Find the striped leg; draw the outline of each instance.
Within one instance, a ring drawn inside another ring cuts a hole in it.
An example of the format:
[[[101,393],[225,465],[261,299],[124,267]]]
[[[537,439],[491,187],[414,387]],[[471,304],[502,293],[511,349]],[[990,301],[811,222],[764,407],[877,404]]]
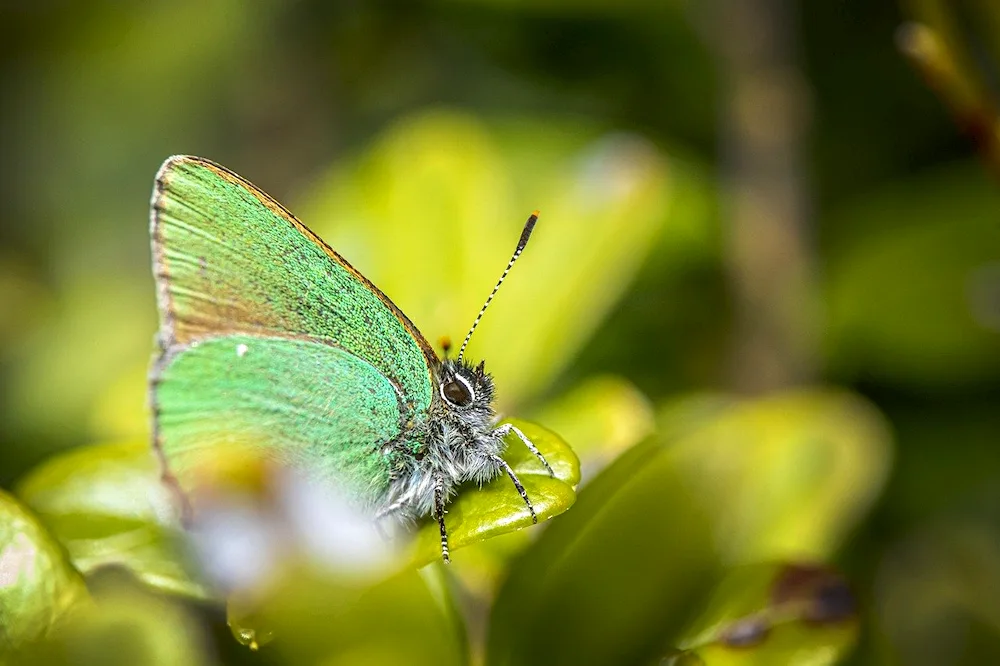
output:
[[[493,434],[501,438],[512,432],[523,442],[530,452],[536,456],[548,471],[550,476],[555,477],[554,472],[542,453],[537,448],[526,436],[520,429],[509,423],[507,423],[500,426],[493,431]]]
[[[504,469],[514,484],[521,497],[527,506],[531,515],[533,524],[538,522],[536,513],[532,504],[518,477],[513,470],[504,459],[498,456],[493,456],[494,461]]]
[[[443,560],[446,564],[450,564],[450,560],[446,527],[445,522],[445,508],[444,501],[443,482],[439,479],[435,486],[435,505],[434,516],[439,525],[440,531],[441,547]]]

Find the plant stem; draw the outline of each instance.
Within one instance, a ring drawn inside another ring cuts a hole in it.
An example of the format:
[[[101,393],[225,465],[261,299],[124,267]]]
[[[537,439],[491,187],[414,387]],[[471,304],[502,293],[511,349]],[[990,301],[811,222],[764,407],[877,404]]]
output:
[[[709,21],[709,42],[717,58],[722,86],[721,159],[729,224],[727,257],[734,307],[734,339],[732,351],[732,382],[738,390],[755,393],[810,381],[815,374],[816,334],[819,310],[814,277],[814,261],[807,231],[807,198],[801,147],[808,123],[808,94],[796,63],[795,15],[793,3],[787,0],[712,0]]]

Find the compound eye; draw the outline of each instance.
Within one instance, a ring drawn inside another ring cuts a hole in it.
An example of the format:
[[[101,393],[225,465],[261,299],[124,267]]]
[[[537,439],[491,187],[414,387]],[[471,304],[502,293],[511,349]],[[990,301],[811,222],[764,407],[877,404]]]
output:
[[[454,378],[440,385],[440,390],[442,397],[449,403],[455,406],[462,407],[467,406],[473,402],[474,398],[474,392],[470,384],[463,377],[456,375]]]

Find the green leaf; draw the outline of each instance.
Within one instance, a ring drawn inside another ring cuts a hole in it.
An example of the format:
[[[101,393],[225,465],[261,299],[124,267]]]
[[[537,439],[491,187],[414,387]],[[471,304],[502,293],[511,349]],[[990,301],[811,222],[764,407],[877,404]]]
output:
[[[576,498],[575,487],[580,481],[579,461],[571,448],[556,434],[536,424],[515,419],[503,421],[516,425],[536,446],[552,467],[555,477],[551,477],[539,461],[513,433],[507,436],[507,449],[503,457],[519,477],[540,522],[564,512],[573,504]],[[502,474],[481,488],[465,488],[447,507],[446,521],[450,549],[454,551],[468,545],[533,525],[528,508],[506,474]],[[437,523],[432,520],[426,523],[417,534],[413,548],[412,560],[423,565],[441,559],[440,535]]]
[[[714,663],[706,654],[682,655],[668,650],[686,647],[681,641],[719,579],[722,563],[805,554],[819,559],[831,553],[877,495],[889,466],[889,436],[883,419],[873,407],[857,396],[837,390],[805,390],[752,399],[702,394],[669,404],[661,413],[661,433],[654,439],[630,449],[582,490],[573,511],[551,525],[512,566],[494,607],[487,651],[489,665],[557,662],[580,664],[636,664],[667,655],[677,663]],[[781,635],[790,636],[786,645],[811,645],[803,627],[797,625]],[[816,633],[821,643],[831,637]],[[785,641],[775,641],[779,654]]]
[[[417,666],[458,666],[467,662],[460,637],[456,636],[453,613],[437,594],[435,585],[422,572],[411,569],[400,573],[364,591],[355,599],[349,590],[347,600],[337,598],[344,593],[337,584],[307,575],[281,591],[266,607],[265,612],[279,636],[294,636],[294,640],[275,640],[272,648],[284,657],[284,664],[324,664],[376,666],[402,664]]]
[[[858,631],[856,602],[844,579],[831,570],[813,565],[765,564],[745,567],[730,572],[712,595],[705,613],[692,627],[679,647],[697,654],[707,666],[742,666],[782,664],[788,666],[825,666],[836,663],[854,644]]]
[[[0,491],[0,664],[12,652],[44,637],[71,608],[88,597],[83,579],[70,564],[62,548],[32,513],[6,492]]]
[[[666,404],[659,418],[666,444],[673,449],[678,467],[709,507],[722,556],[733,564],[809,557],[821,561],[829,556],[878,496],[890,468],[891,440],[887,424],[876,408],[859,396],[835,388],[791,391],[748,400],[722,396],[695,396]]]
[[[43,641],[26,652],[17,666],[175,666],[206,666],[213,663],[205,653],[206,631],[184,607],[161,596],[155,596],[138,588],[120,576],[110,575],[111,584],[103,582],[104,576],[98,577],[94,593],[95,603],[84,612],[74,614]]]
[[[183,536],[175,517],[175,509],[168,491],[161,482],[159,465],[146,440],[85,446],[54,457],[33,470],[18,486],[17,495],[35,511],[68,551],[75,566],[86,575],[107,564],[123,566],[152,588],[195,598],[208,598],[208,590],[182,555]]]
[[[669,451],[651,442],[630,449],[582,490],[573,511],[553,522],[511,567],[492,611],[486,659],[491,666],[531,663],[634,664],[660,654],[691,620],[693,611],[712,587],[718,565],[702,500],[694,496]]]

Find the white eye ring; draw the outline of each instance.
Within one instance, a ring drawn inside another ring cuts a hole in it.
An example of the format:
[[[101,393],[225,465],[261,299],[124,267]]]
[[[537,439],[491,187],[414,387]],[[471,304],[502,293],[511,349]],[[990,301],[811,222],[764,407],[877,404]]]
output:
[[[443,400],[449,404],[458,407],[463,407],[468,405],[475,401],[475,392],[472,385],[466,378],[459,374],[455,374],[453,381],[457,381],[461,383],[466,390],[469,396],[468,402],[464,404],[457,403],[447,397],[445,393],[445,386],[451,382],[441,382],[439,385],[439,392]]]

